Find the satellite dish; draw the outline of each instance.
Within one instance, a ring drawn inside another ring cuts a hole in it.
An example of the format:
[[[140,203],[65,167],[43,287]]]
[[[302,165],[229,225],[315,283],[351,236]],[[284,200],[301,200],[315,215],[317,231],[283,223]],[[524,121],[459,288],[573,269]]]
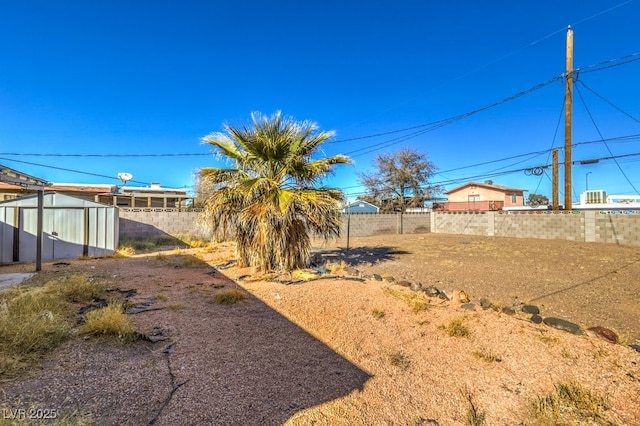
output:
[[[125,172],[120,172],[122,173],[118,173],[117,177],[123,182],[123,187],[129,181],[133,178],[133,175],[129,173]]]

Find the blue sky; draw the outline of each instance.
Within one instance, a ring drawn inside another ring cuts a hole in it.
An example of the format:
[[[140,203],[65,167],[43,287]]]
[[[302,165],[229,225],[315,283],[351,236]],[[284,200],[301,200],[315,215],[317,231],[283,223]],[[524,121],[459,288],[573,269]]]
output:
[[[324,130],[336,130],[335,139],[324,147],[325,154],[350,153],[356,164],[339,168],[327,183],[344,189],[351,200],[360,192],[358,173],[371,170],[375,155],[410,146],[427,153],[440,170],[433,180],[450,189],[469,180],[493,182],[551,196],[551,170],[538,177],[510,171],[550,164],[550,148],[564,146],[564,84],[561,79],[516,99],[435,129],[430,126],[376,137],[353,139],[436,122],[483,108],[561,75],[565,71],[566,26],[574,27],[574,67],[581,68],[574,92],[574,160],[619,157],[573,168],[575,198],[585,189],[587,172],[590,189],[603,189],[610,193],[636,193],[640,186],[640,131],[640,47],[640,0],[596,1],[592,0],[452,1],[217,1],[55,1],[5,0],[0,3],[0,163],[53,182],[117,183],[117,172],[132,172],[135,186],[158,182],[167,187],[192,187],[194,171],[199,167],[220,165],[200,138],[229,124],[249,121],[252,110],[270,114],[278,110],[299,120],[313,120]],[[112,157],[123,154],[156,156]],[[426,132],[409,138],[418,129]]]

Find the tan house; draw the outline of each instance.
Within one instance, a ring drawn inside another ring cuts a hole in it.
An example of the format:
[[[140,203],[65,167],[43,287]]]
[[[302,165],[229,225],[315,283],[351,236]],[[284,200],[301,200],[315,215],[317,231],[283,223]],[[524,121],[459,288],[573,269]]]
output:
[[[444,193],[448,195],[448,201],[434,206],[434,210],[447,211],[494,211],[501,210],[505,207],[524,206],[524,194],[525,190],[486,183],[470,182]]]

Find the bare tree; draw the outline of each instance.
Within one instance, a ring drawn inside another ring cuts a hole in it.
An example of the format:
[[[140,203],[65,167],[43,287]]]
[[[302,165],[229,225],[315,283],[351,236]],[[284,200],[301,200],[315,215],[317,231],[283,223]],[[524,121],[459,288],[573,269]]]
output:
[[[365,172],[360,175],[360,182],[366,187],[367,193],[362,199],[379,206],[383,212],[399,211],[404,213],[407,207],[422,207],[425,200],[431,198],[433,194],[442,191],[439,187],[429,185],[429,181],[437,168],[433,162],[429,161],[426,154],[410,147],[406,147],[395,153],[387,154],[378,154],[375,160],[375,171],[371,173]]]

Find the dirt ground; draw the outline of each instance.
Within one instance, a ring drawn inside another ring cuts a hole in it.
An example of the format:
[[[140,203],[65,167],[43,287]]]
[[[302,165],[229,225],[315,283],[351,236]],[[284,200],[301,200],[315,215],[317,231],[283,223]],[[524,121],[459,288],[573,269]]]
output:
[[[122,258],[81,260],[44,264],[43,275],[83,272],[106,280],[115,288],[137,290],[135,300],[147,302],[154,309],[131,315],[140,333],[162,332],[168,340],[124,344],[115,339],[77,337],[62,346],[21,379],[0,384],[0,406],[5,414],[20,408],[51,409],[99,424],[218,425],[310,424],[343,425],[468,425],[473,411],[486,425],[543,424],[532,416],[530,407],[561,383],[576,383],[607,398],[599,416],[566,424],[640,425],[640,354],[627,345],[640,342],[640,248],[575,242],[426,234],[413,235],[351,238],[349,251],[344,238],[316,248],[319,262],[344,262],[359,271],[342,268],[337,275],[293,284],[258,279],[252,268],[226,267],[234,246],[224,242],[207,249],[171,250]],[[532,303],[540,308],[542,317],[558,316],[586,327],[600,325],[620,334],[623,344],[613,344],[586,334],[578,336],[531,322],[526,314],[509,315],[492,309],[463,310],[458,303],[424,296],[398,284],[401,279],[435,286],[449,293],[463,289],[476,305],[484,296],[500,307]],[[212,302],[214,294],[233,288],[246,292],[249,300],[227,307]],[[0,265],[0,273],[29,271],[34,265]],[[456,321],[470,332],[459,338],[446,330]],[[410,303],[417,297],[426,303],[426,309],[415,311]],[[395,282],[375,280],[372,274],[394,278]]]

